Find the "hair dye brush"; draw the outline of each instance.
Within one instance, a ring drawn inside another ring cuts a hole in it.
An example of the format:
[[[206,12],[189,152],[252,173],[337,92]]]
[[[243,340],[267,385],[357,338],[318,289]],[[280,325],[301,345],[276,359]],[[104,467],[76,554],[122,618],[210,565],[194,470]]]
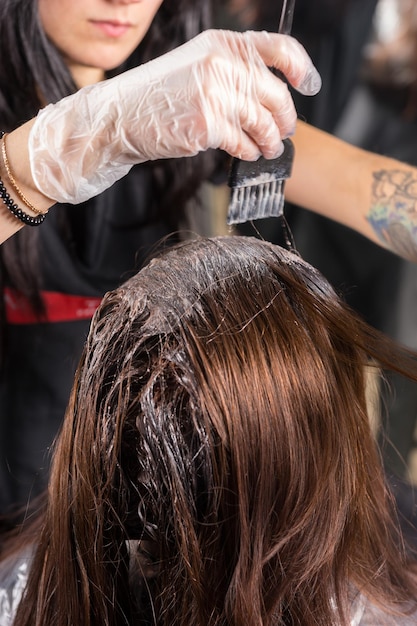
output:
[[[229,176],[228,184],[231,189],[231,196],[228,210],[227,221],[228,225],[269,217],[278,217],[283,214],[285,181],[291,174],[294,155],[294,147],[291,140],[285,138],[283,154],[274,159],[266,159],[262,156],[255,162],[233,158]],[[291,30],[294,11],[295,0],[283,0],[278,33],[289,34]],[[283,77],[278,71],[272,70],[276,75]]]

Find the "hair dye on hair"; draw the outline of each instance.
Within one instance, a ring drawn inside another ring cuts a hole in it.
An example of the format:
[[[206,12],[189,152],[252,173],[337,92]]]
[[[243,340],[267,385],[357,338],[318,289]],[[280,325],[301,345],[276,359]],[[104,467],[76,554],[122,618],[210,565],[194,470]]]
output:
[[[350,609],[359,596],[389,611],[404,613],[416,596],[416,586],[392,518],[391,504],[367,413],[365,367],[375,362],[417,379],[417,361],[367,325],[343,303],[320,274],[294,254],[254,238],[224,237],[188,242],[160,255],[119,289],[107,295],[96,314],[77,374],[63,430],[56,448],[47,508],[25,596],[18,611],[16,626],[77,624],[82,626],[143,623],[161,626],[311,626],[350,623]]]

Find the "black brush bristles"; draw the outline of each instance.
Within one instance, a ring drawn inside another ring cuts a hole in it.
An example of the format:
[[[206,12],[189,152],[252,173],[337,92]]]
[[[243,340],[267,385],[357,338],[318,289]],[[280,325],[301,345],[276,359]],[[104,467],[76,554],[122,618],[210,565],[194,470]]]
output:
[[[262,156],[255,162],[245,161],[235,158],[232,161],[228,184],[231,189],[231,194],[226,224],[230,225],[270,217],[278,217],[283,214],[285,181],[291,176],[292,167],[294,156],[294,146],[290,139],[283,140],[284,150],[280,156],[274,159],[266,159]]]

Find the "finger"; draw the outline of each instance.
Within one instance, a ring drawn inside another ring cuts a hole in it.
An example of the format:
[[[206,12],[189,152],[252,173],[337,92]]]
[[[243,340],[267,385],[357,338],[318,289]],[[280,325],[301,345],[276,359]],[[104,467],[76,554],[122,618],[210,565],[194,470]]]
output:
[[[211,147],[218,147],[226,152],[233,157],[248,161],[256,161],[262,153],[259,147],[247,133],[243,129],[239,128],[237,129],[233,124],[226,124],[223,129],[222,136],[217,145]]]
[[[255,46],[240,34],[226,31],[215,35],[225,37],[229,48],[233,53],[232,63],[228,60],[211,58],[210,72],[205,78],[206,109],[211,113],[216,110],[215,118],[209,125],[210,130],[219,127],[219,119],[227,120],[237,128],[242,128],[266,158],[273,158],[282,152],[282,139],[294,134],[297,116],[292,97],[286,83],[276,77],[265,64]],[[212,117],[206,113],[207,120]],[[208,86],[212,79],[212,87]]]
[[[285,124],[281,122],[278,114],[275,118],[270,110],[258,102],[247,105],[245,112],[240,121],[242,128],[255,145],[256,145],[265,158],[274,158],[280,154],[283,148],[282,139],[293,133],[287,132],[287,128]],[[292,131],[292,124],[290,120],[288,128]],[[289,116],[284,116],[287,121]]]
[[[291,85],[304,95],[315,95],[321,89],[321,78],[304,48],[296,39],[287,35],[283,35],[265,32],[248,31],[242,35],[251,44],[255,46],[263,61],[267,66],[276,68],[284,74]]]
[[[259,100],[260,105],[270,113],[273,122],[279,129],[282,139],[294,134],[297,121],[297,114],[292,97],[287,85],[280,79],[273,74],[269,69],[265,68],[262,72],[262,76],[255,82],[256,95]]]

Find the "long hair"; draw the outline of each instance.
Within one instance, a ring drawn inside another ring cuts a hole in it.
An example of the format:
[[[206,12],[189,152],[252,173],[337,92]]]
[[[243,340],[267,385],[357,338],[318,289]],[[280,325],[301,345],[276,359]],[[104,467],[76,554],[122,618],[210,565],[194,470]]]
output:
[[[76,87],[69,71],[60,53],[46,35],[39,18],[37,0],[2,0],[0,10],[0,128],[9,131],[36,115],[40,108],[74,92]],[[108,73],[112,76],[162,54],[188,40],[211,25],[211,0],[164,0],[145,38],[138,48],[122,66]],[[181,219],[187,202],[197,191],[202,181],[211,174],[215,166],[214,152],[210,151],[194,158],[165,160],[144,165],[152,170],[152,183],[158,198],[156,211],[176,230]],[[40,297],[41,280],[39,266],[38,229],[23,229],[3,245],[0,252],[4,276],[29,299],[34,309],[41,313],[42,305]],[[61,235],[71,241],[71,230],[77,227],[70,219],[72,207],[58,209],[62,212]],[[171,208],[174,203],[178,208],[174,218]]]
[[[107,295],[97,311],[77,374],[64,426],[56,449],[49,489],[49,502],[25,596],[18,611],[15,626],[109,625],[134,623],[164,626],[309,626],[348,625],[349,604],[359,592],[375,603],[398,611],[417,592],[392,521],[391,505],[367,414],[364,369],[371,359],[417,378],[417,364],[352,313],[318,272],[292,253],[254,238],[223,237],[187,242],[161,255],[119,289]]]

